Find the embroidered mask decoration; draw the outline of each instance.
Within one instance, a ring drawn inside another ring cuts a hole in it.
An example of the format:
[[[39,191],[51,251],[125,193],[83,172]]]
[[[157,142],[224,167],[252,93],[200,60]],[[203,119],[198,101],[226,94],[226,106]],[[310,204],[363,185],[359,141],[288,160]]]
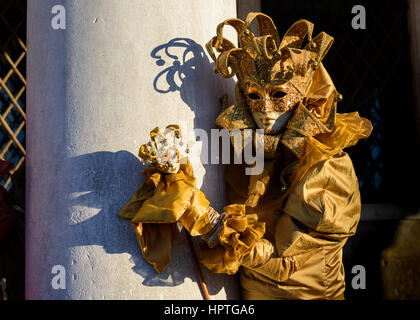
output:
[[[291,26],[281,40],[274,24],[271,18],[261,13],[249,13],[245,21],[238,19],[228,19],[217,26],[217,35],[207,43],[206,48],[216,65],[215,71],[226,78],[237,75],[236,93],[237,105],[244,108],[247,112],[242,109],[241,114],[251,115],[257,127],[264,129],[265,134],[277,134],[286,126],[296,107],[305,97],[312,83],[314,72],[333,43],[333,38],[323,32],[312,40],[313,24],[306,20],[299,20]],[[237,31],[239,47],[223,37],[223,29],[227,24]],[[249,26],[255,19],[258,23],[259,35],[255,35],[250,31]],[[309,43],[302,49],[305,37]],[[217,58],[214,49],[219,52]]]
[[[276,134],[283,128],[284,128],[290,118],[293,114],[293,110],[297,103],[300,101],[301,97],[300,93],[291,85],[287,83],[281,84],[270,83],[268,86],[261,85],[253,82],[246,82],[245,91],[246,103],[250,112],[251,113],[258,128],[264,129],[266,134]]]

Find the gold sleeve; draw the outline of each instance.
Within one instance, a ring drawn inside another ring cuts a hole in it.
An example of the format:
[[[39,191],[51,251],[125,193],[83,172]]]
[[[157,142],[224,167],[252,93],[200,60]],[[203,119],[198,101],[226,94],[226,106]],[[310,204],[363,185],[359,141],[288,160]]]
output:
[[[299,254],[294,256],[282,257],[277,257],[273,256],[274,252],[274,249],[272,244],[266,240],[262,239],[254,247],[249,255],[243,261],[242,265],[247,268],[257,272],[268,278],[281,282],[286,280],[304,264],[315,252],[314,250],[309,250],[308,252]]]
[[[293,190],[289,195],[283,211],[311,230],[326,238],[334,240],[338,240],[349,237],[355,233],[360,216],[361,204],[358,182],[351,160],[347,153],[343,152],[325,161],[320,162],[313,166],[309,172],[296,184]]]
[[[341,242],[344,243],[348,237],[354,234],[360,217],[360,196],[357,179],[349,156],[344,152],[334,157],[321,162],[314,166],[300,182],[296,184],[290,193],[282,213],[277,221],[275,229],[275,246],[265,240],[258,243],[244,261],[243,265],[248,268],[273,280],[281,282],[286,280],[303,266],[307,260],[316,254],[320,254],[319,248]]]

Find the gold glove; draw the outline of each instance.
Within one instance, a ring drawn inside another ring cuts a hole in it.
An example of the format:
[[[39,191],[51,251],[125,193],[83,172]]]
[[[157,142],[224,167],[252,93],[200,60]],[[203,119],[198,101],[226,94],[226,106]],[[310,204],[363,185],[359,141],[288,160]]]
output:
[[[202,263],[211,271],[217,273],[223,273],[232,274],[236,273],[243,262],[253,248],[256,243],[261,240],[265,232],[265,223],[258,221],[257,214],[246,214],[244,205],[236,204],[225,206],[224,211],[225,217],[220,222],[221,226],[215,228],[218,240],[218,243],[212,248],[208,248],[211,246],[202,246],[200,252]],[[202,239],[207,237],[206,234]]]
[[[144,182],[134,194],[131,200],[118,212],[121,218],[129,219],[134,227],[143,257],[159,272],[163,272],[170,260],[170,253],[172,242],[172,229],[169,225],[180,221],[192,236],[208,235],[208,241],[212,243],[218,242],[217,236],[212,227],[219,225],[222,218],[218,213],[209,207],[209,203],[202,192],[195,187],[196,180],[194,176],[192,166],[185,154],[189,149],[184,145],[181,132],[178,126],[170,125],[162,133],[158,127],[151,131],[151,141],[140,148],[139,155],[143,162],[151,164],[143,173]]]

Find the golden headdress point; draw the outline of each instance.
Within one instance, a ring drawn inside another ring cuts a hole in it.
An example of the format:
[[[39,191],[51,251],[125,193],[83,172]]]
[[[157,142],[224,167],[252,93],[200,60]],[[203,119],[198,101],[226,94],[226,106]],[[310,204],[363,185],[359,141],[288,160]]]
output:
[[[226,20],[217,26],[217,36],[213,37],[206,45],[207,51],[216,64],[215,71],[227,79],[235,75],[238,79],[238,86],[243,90],[245,84],[250,81],[254,83],[281,83],[290,82],[304,97],[312,82],[314,72],[332,45],[333,38],[324,32],[322,32],[312,39],[312,34],[314,25],[310,22],[303,19],[296,22],[289,28],[281,41],[277,30],[271,18],[264,14],[250,12],[245,21],[235,18]],[[238,34],[238,48],[231,42],[223,37],[223,28],[227,25],[232,26]],[[259,36],[254,35],[249,28],[250,24],[255,20],[258,22]],[[302,49],[303,42],[307,36],[308,44]],[[220,53],[216,58],[215,49]]]

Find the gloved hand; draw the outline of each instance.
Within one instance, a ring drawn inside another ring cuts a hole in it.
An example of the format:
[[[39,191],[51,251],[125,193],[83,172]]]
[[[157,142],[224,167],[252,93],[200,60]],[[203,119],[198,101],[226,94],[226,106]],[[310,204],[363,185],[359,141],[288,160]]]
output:
[[[119,216],[126,219],[130,219],[136,233],[143,257],[159,272],[163,271],[169,263],[172,240],[171,229],[169,225],[179,221],[192,236],[201,236],[206,243],[205,248],[201,251],[202,263],[213,272],[233,274],[237,271],[244,258],[265,232],[265,224],[260,222],[255,214],[246,215],[245,205],[231,205],[224,208],[224,213],[220,214],[209,206],[209,202],[201,191],[195,187],[196,180],[190,163],[186,157],[182,159],[182,154],[177,146],[181,146],[181,135],[177,126],[168,126],[163,135],[157,127],[151,133],[151,142],[141,147],[139,154],[143,161],[151,164],[143,173],[145,178],[143,184],[136,192],[128,203],[121,209]]]
[[[178,126],[172,124],[162,133],[158,127],[151,132],[151,141],[140,148],[139,155],[143,162],[151,165],[143,172],[144,178],[144,183],[134,194],[129,202],[118,212],[121,218],[129,219],[134,227],[143,256],[158,272],[162,272],[169,262],[172,239],[170,224],[180,221],[189,233],[193,236],[210,235],[207,240],[214,244],[218,242],[217,236],[214,232],[209,235],[216,225],[220,225],[221,216],[209,206],[209,202],[201,191],[195,187],[196,180],[194,176],[192,167],[185,155],[188,151]]]
[[[199,236],[210,232],[218,217],[218,213],[211,209],[209,202],[201,191],[195,187],[195,180],[191,165],[188,160],[186,164],[181,164],[179,171],[173,174],[165,174],[160,177],[152,196],[143,202],[136,213],[131,220],[132,223],[172,223],[180,221],[192,236]]]

